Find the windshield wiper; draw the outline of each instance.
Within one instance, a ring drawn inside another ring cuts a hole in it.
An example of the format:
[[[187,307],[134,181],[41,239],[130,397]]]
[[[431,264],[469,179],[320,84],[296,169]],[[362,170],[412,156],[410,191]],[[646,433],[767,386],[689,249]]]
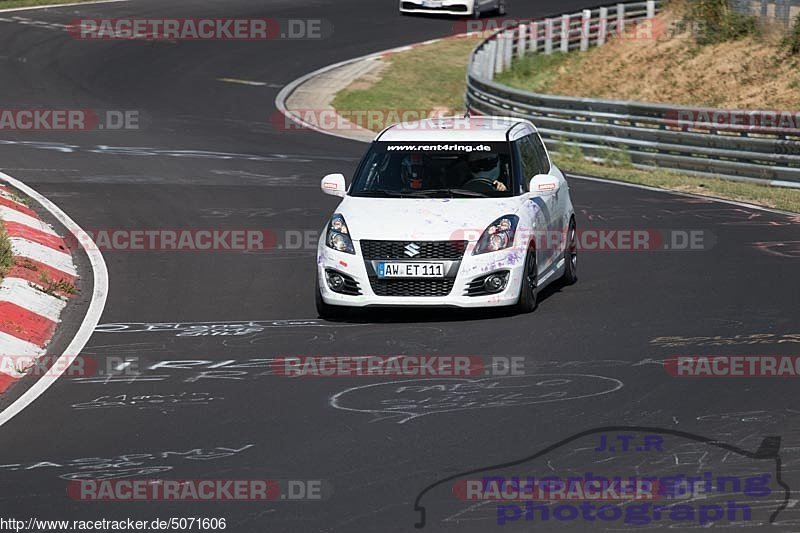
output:
[[[397,191],[381,189],[371,189],[369,190],[364,190],[354,193],[354,196],[380,196],[401,197],[407,194],[401,191]]]
[[[475,191],[463,189],[431,189],[423,192],[425,192],[449,194],[453,196],[474,197],[479,197],[484,198],[488,196],[486,194]]]

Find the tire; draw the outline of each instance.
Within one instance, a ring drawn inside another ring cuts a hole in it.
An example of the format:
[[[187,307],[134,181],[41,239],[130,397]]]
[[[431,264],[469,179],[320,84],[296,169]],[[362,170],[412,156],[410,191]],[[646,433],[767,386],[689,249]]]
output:
[[[565,247],[564,257],[565,261],[565,269],[561,279],[562,285],[571,285],[576,283],[578,279],[577,272],[577,237],[576,224],[574,219],[571,218],[567,235],[567,241]]]
[[[536,257],[536,251],[533,243],[530,244],[526,257],[522,282],[520,284],[520,291],[518,301],[516,305],[516,310],[523,314],[532,312],[537,308],[538,302],[538,277]]]
[[[319,280],[317,279],[315,286],[315,301],[317,313],[320,318],[328,320],[334,320],[344,316],[344,311],[341,306],[330,305],[324,302],[321,295]]]
[[[505,16],[506,14],[506,4],[505,0],[498,0],[498,6],[496,10],[498,16]]]

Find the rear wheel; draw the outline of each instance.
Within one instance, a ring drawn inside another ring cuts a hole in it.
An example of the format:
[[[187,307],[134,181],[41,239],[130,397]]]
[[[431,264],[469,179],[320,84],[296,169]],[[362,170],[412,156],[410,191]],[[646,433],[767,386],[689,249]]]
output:
[[[315,290],[315,301],[317,313],[320,318],[332,320],[343,317],[344,311],[341,306],[330,305],[324,302],[321,295],[321,291],[318,278],[317,280]]]
[[[564,256],[565,262],[565,269],[561,280],[563,285],[571,285],[577,282],[577,239],[576,224],[574,218],[570,222],[567,234],[567,238]]]
[[[519,313],[529,313],[536,309],[538,302],[538,273],[535,248],[532,242],[526,256],[523,279],[520,285],[520,292],[516,308]]]

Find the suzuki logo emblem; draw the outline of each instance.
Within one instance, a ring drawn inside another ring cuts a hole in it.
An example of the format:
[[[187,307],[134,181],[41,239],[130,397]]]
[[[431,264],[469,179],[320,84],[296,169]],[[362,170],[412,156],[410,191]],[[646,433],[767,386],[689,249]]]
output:
[[[420,252],[419,253],[420,248],[417,244],[413,243],[410,243],[404,247],[404,253],[409,257],[413,257],[417,256]]]

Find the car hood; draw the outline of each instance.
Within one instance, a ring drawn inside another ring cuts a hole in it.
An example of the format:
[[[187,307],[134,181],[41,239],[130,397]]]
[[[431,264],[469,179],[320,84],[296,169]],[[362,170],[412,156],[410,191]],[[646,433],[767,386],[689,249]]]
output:
[[[488,225],[501,216],[515,213],[519,206],[519,198],[477,199],[395,199],[346,197],[336,211],[344,217],[353,240],[463,240],[476,241]]]

